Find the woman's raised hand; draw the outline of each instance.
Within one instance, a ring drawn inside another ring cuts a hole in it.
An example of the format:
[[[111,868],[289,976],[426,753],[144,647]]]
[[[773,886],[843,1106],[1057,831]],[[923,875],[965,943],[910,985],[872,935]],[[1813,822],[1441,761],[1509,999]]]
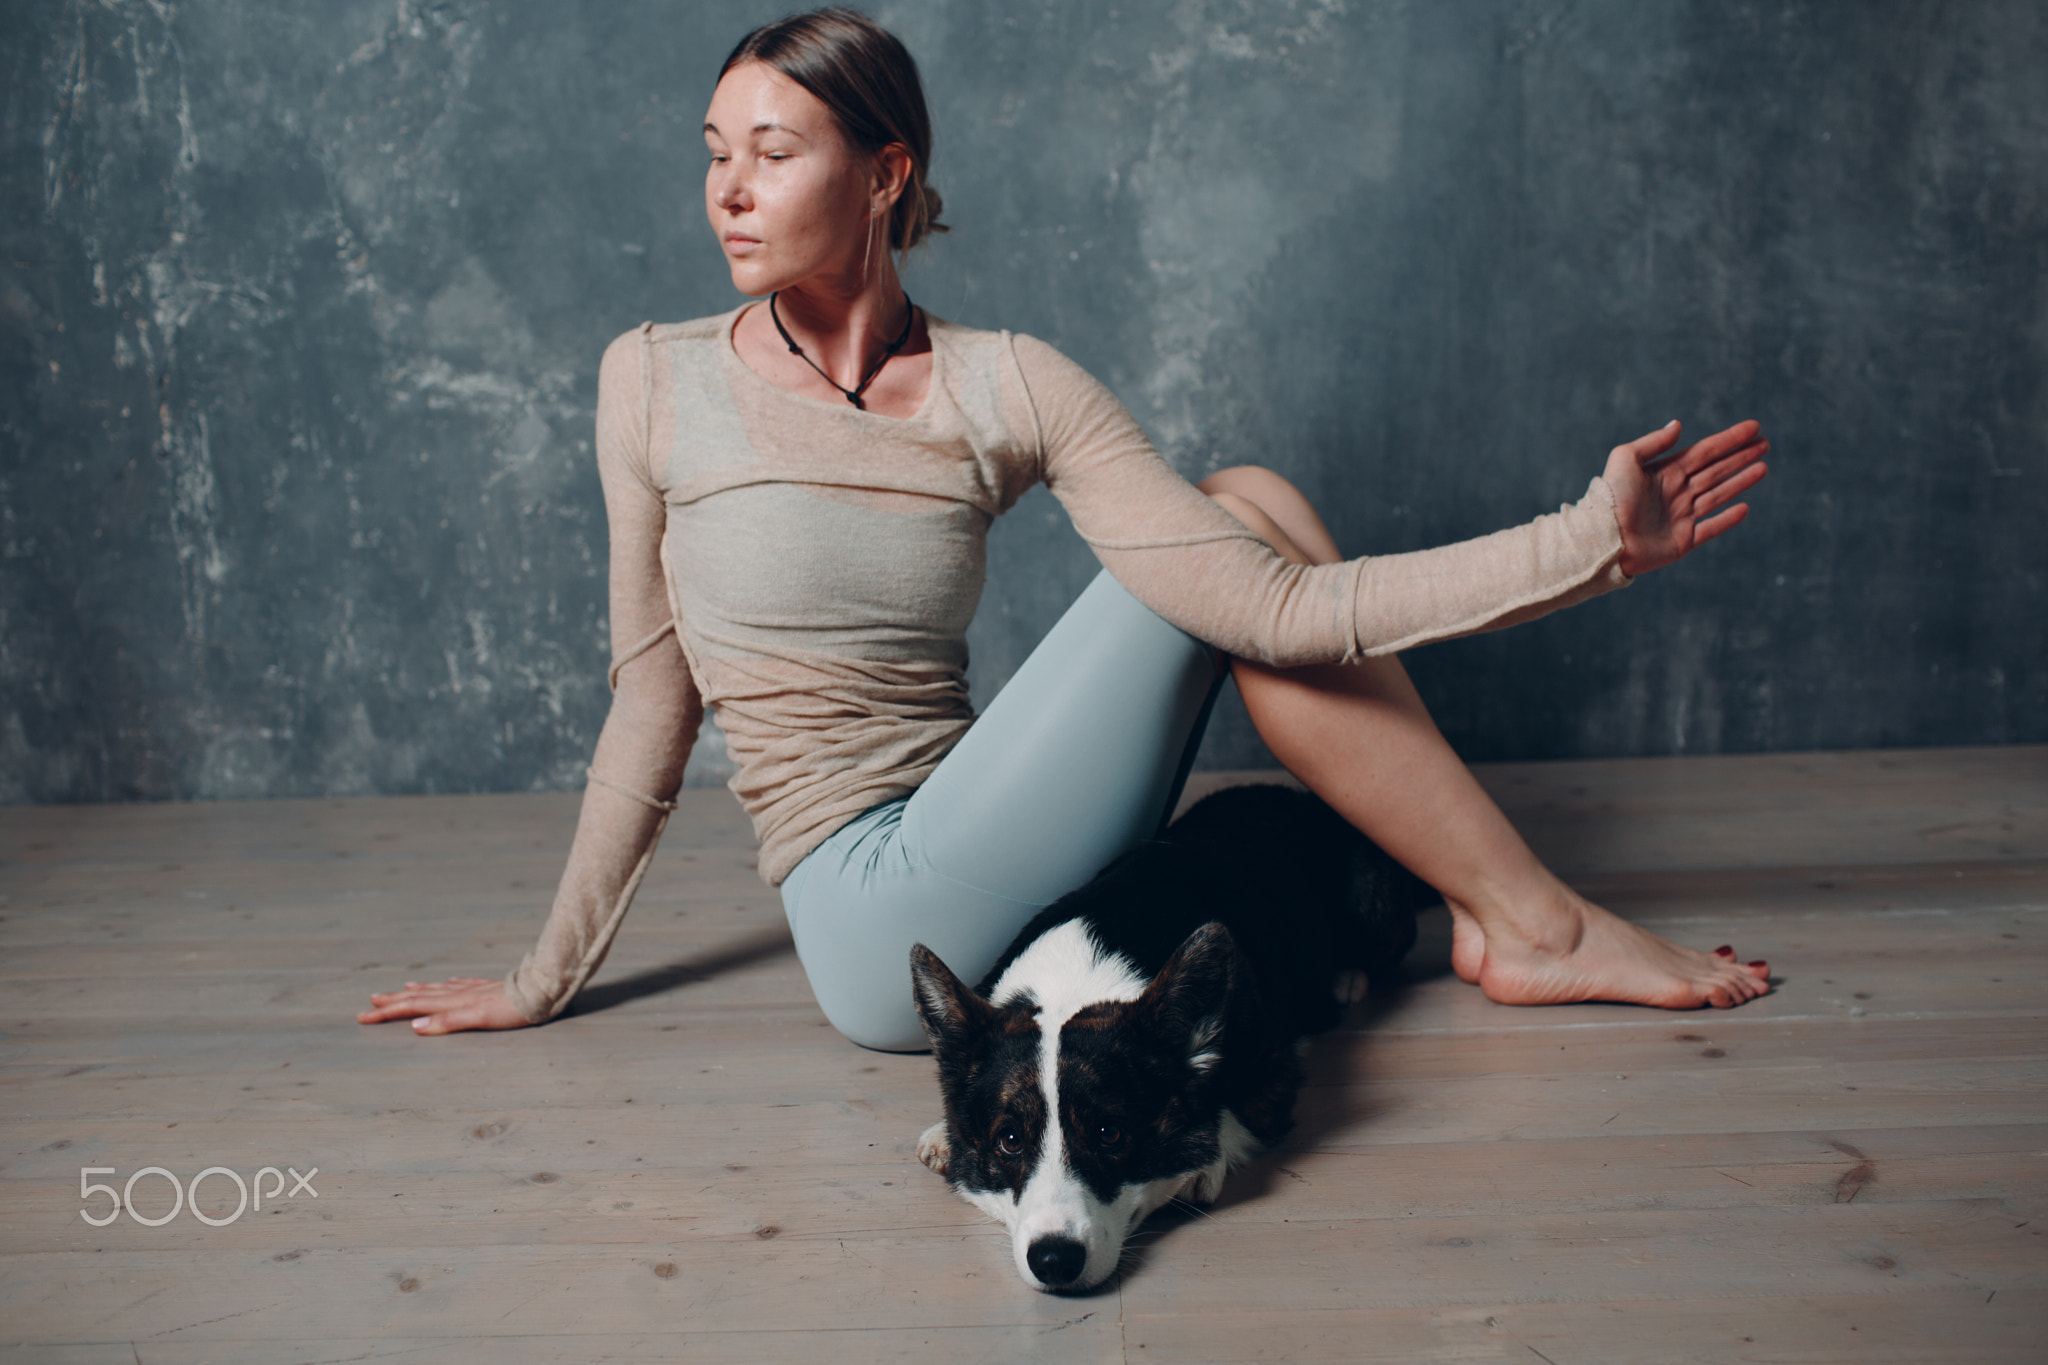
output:
[[[358,1022],[367,1024],[411,1016],[416,1033],[437,1034],[476,1029],[512,1029],[531,1025],[505,993],[502,978],[452,978],[442,983],[407,983],[404,991],[372,994],[373,1008],[358,1013]]]
[[[1754,419],[1744,421],[1671,454],[1681,430],[1675,419],[1668,426],[1613,449],[1603,476],[1615,495],[1623,545],[1620,568],[1632,577],[1666,566],[1742,521],[1749,510],[1746,503],[1728,504],[1763,478],[1768,470],[1761,457],[1770,449]]]

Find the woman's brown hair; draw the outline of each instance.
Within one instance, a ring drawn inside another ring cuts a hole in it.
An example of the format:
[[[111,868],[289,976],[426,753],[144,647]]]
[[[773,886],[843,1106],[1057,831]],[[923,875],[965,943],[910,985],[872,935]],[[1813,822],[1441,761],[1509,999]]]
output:
[[[833,112],[849,140],[868,154],[898,142],[908,150],[911,162],[910,176],[890,215],[889,245],[901,251],[917,245],[930,233],[950,230],[937,220],[943,206],[939,194],[927,184],[931,147],[930,123],[916,63],[900,41],[866,14],[846,8],[832,7],[780,19],[746,34],[726,59],[718,76],[747,61],[759,61],[798,83]]]

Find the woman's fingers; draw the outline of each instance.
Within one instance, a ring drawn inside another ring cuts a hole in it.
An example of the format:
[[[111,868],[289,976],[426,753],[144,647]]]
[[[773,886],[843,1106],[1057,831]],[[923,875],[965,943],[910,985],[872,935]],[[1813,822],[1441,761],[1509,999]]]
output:
[[[1676,466],[1689,476],[1712,463],[1756,441],[1761,429],[1760,424],[1753,419],[1748,419],[1700,440],[1672,457],[1666,467]]]
[[[407,991],[446,991],[467,989],[479,985],[488,984],[499,979],[483,977],[461,977],[435,983],[406,982]],[[406,992],[391,992],[392,996]]]
[[[1676,442],[1682,429],[1676,418],[1663,427],[1627,443],[1623,448],[1629,451],[1639,464],[1648,464],[1669,450]]]
[[[479,1012],[473,1007],[451,1009],[424,1015],[413,1020],[412,1026],[418,1034],[441,1034],[477,1027],[474,1016]]]
[[[399,991],[371,994],[372,1008],[357,1014],[358,1022],[371,1023],[432,1014],[470,996],[479,989],[499,984],[500,978],[468,977],[451,978],[444,982],[424,985],[407,982],[407,988]]]
[[[420,992],[407,991],[387,994],[372,994],[372,1008],[358,1013],[358,1022],[371,1023],[411,1017],[431,1011],[439,1003],[445,1003],[445,996],[438,1001],[431,1000]]]
[[[1758,441],[1727,453],[1689,474],[1686,481],[1696,489],[1705,489],[1721,483],[1747,468],[1754,467],[1770,449],[1768,441]]]
[[[1730,529],[1745,519],[1749,511],[1748,503],[1738,503],[1710,519],[1703,521],[1695,521],[1692,542],[1694,549]]]
[[[531,1023],[507,995],[502,978],[466,977],[426,986],[413,986],[403,991],[372,994],[373,1008],[357,1014],[360,1023],[377,1023],[392,1019],[411,1018],[416,1033],[441,1034],[472,1029],[497,1030],[525,1027]]]
[[[425,1002],[438,998],[444,998],[457,990],[470,988],[429,985],[409,988],[394,992],[372,993],[371,998],[373,1005],[392,1006],[418,1002]]]
[[[1768,466],[1758,462],[1733,471],[1696,494],[1693,501],[1693,513],[1696,518],[1704,518],[1716,508],[1736,498],[1762,480],[1768,472]]]

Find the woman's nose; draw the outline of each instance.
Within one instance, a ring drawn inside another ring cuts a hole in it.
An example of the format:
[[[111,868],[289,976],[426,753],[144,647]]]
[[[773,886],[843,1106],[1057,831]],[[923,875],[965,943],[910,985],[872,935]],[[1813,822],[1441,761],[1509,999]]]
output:
[[[742,178],[734,168],[727,166],[714,173],[713,192],[713,203],[721,209],[744,209],[746,205],[746,187]]]

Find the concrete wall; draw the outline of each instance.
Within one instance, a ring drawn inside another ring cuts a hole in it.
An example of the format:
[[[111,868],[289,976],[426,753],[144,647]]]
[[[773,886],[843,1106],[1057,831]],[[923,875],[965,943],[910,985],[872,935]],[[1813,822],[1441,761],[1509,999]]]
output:
[[[1695,0],[1125,0],[958,0],[877,7],[922,60],[940,137],[935,174],[954,226],[907,274],[912,296],[946,318],[1042,335],[1110,383],[1186,475],[1257,459],[1304,486],[1350,553],[1397,551],[1490,531],[1577,497],[1611,445],[1680,416],[1697,435],[1754,414],[1777,445],[1751,524],[1670,572],[1546,622],[1409,656],[1448,733],[1471,759],[2048,740],[2048,406],[2048,12],[2034,0],[1958,3]],[[589,448],[597,359],[608,338],[646,318],[680,321],[736,303],[701,212],[699,125],[717,63],[740,33],[781,6],[694,0],[12,0],[0,14],[5,76],[0,348],[0,801],[40,801],[574,787],[606,707],[605,524]],[[991,696],[1095,566],[1042,489],[998,524],[974,647],[976,696]],[[1203,760],[1212,767],[1264,761],[1240,711],[1224,708]],[[720,778],[709,742],[692,780]]]

